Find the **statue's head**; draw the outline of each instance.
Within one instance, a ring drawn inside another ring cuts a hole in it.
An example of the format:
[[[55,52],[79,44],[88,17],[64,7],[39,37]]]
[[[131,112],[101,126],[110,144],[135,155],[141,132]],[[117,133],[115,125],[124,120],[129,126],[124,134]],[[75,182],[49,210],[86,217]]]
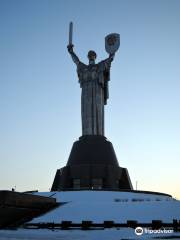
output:
[[[90,50],[88,53],[87,58],[88,56],[89,61],[95,61],[95,60],[97,56],[95,51]]]

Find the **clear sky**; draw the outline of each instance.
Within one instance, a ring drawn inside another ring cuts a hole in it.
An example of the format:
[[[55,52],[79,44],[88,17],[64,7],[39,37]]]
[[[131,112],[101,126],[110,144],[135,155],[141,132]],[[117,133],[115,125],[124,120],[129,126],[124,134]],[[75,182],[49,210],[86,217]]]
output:
[[[70,21],[74,21],[74,34],[73,39],[76,53],[83,62],[87,62],[87,51],[93,48],[97,53],[99,61],[107,57],[104,45],[104,39],[107,34],[114,32],[121,33],[121,44],[111,68],[110,98],[106,107],[105,120],[106,137],[113,143],[119,162],[120,166],[128,168],[134,187],[137,180],[139,189],[166,192],[180,199],[180,93],[180,1],[172,0],[111,0],[93,0],[89,1],[79,0],[0,0],[0,162],[0,189],[10,189],[15,186],[17,191],[31,190],[38,189],[44,192],[51,187],[56,170],[66,164],[73,143],[81,134],[80,101],[80,89],[76,73],[76,69],[68,54],[66,47],[68,42],[68,26]]]

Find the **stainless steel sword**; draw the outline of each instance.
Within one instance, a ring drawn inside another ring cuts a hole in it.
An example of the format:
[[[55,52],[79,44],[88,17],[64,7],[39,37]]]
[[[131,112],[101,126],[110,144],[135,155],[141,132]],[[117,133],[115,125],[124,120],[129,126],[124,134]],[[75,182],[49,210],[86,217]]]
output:
[[[69,27],[69,45],[74,45],[72,44],[73,32],[73,22],[70,22]]]

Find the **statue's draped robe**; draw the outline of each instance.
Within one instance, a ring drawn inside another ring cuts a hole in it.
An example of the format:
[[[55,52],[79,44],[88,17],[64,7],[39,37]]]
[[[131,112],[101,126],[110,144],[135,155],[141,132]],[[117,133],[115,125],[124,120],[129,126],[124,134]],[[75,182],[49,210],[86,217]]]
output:
[[[77,71],[80,85],[82,89],[81,100],[81,106],[82,128],[82,135],[104,135],[104,106],[107,102],[108,97],[108,82],[110,79],[110,69],[111,63],[113,59],[109,57],[105,60],[97,64],[92,64],[86,65],[79,61],[77,61],[73,58],[77,65]]]

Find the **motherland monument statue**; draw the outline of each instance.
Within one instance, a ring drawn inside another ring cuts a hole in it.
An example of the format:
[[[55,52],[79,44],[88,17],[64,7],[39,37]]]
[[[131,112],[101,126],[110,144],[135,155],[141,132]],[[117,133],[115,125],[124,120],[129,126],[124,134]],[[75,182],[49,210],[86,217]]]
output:
[[[96,55],[94,51],[90,50],[87,55],[89,60],[89,64],[82,63],[74,51],[74,46],[72,41],[73,33],[73,23],[71,22],[69,26],[69,42],[67,47],[68,51],[77,67],[77,72],[81,90],[81,107],[82,129],[82,135],[78,140],[74,142],[66,165],[63,167],[57,170],[52,186],[51,191],[78,190],[90,190],[94,189],[115,190],[120,190],[124,189],[128,190],[132,190],[133,188],[127,168],[120,167],[112,144],[105,136],[104,115],[104,107],[107,103],[107,99],[109,98],[109,93],[108,84],[110,80],[110,74],[111,64],[120,45],[120,35],[116,33],[109,34],[105,38],[105,48],[109,56],[105,60],[95,63]]]
[[[73,27],[73,23],[71,21],[69,29],[69,43],[67,47],[70,54],[73,60],[77,67],[77,72],[79,80],[80,86],[82,88],[81,99],[81,107],[82,129],[82,135],[100,135],[104,136],[104,107],[107,103],[107,99],[109,98],[109,94],[108,83],[110,79],[110,73],[111,63],[114,59],[115,53],[118,49],[120,44],[120,34],[111,34],[106,37],[105,40],[106,51],[109,53],[109,57],[106,59],[96,64],[95,60],[97,56],[95,51],[91,50],[89,51],[87,56],[89,60],[89,64],[87,65],[81,62],[75,53],[73,49],[74,46],[72,42]]]

